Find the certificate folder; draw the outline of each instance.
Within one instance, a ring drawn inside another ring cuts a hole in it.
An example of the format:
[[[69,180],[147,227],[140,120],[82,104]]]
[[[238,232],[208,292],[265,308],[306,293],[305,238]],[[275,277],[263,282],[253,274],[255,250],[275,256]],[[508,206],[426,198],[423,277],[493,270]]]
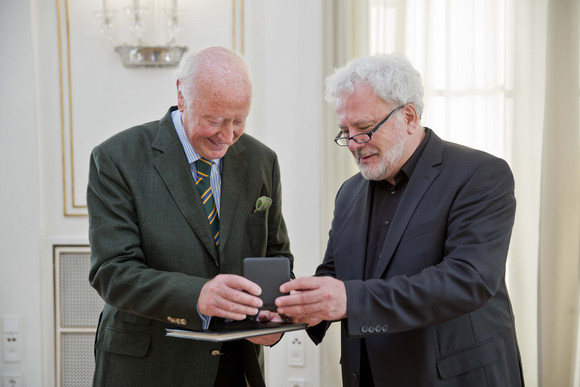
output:
[[[207,330],[201,331],[195,331],[166,328],[166,336],[173,337],[205,341],[220,342],[243,339],[251,337],[304,329],[309,325],[305,323],[273,322],[262,322],[245,320],[243,321],[236,321],[228,323],[223,323],[215,326]]]

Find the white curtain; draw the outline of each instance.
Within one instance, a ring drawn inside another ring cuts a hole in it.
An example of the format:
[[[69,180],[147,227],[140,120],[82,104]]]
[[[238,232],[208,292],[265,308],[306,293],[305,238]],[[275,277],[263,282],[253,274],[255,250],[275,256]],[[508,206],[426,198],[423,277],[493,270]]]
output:
[[[323,24],[325,45],[324,60],[324,72],[325,76],[333,72],[335,68],[344,65],[350,58],[368,54],[368,29],[360,27],[367,24],[368,16],[368,5],[366,1],[356,0],[323,0],[325,18]],[[322,158],[325,162],[320,189],[321,219],[320,237],[322,242],[320,256],[323,258],[334,208],[334,198],[341,184],[349,177],[357,172],[356,166],[347,150],[337,146],[332,139],[338,132],[335,110],[325,102],[325,110],[324,115],[325,129],[322,134],[328,141],[323,141]],[[321,345],[320,386],[342,386],[340,363],[340,323],[332,324]]]
[[[580,12],[578,0],[327,0],[329,15],[326,31],[329,42],[327,72],[355,56],[396,50],[405,53],[422,74],[425,86],[425,112],[421,121],[444,138],[490,152],[509,161],[515,176],[518,205],[508,262],[507,279],[515,315],[526,385],[547,387],[580,386],[578,331],[580,276],[580,140],[579,108],[580,102],[579,32]],[[334,166],[325,185],[334,188],[351,170],[344,165],[344,154],[335,153],[329,144],[325,152],[329,164]],[[336,121],[329,112],[327,119],[329,128],[335,127]],[[324,200],[331,204],[334,193],[329,190]]]
[[[575,366],[578,362],[575,358],[578,339],[578,323],[580,236],[580,204],[579,107],[580,98],[579,85],[579,34],[580,8],[577,0],[549,1],[547,10],[546,97],[544,120],[542,163],[539,260],[540,312],[540,347],[539,357],[541,386],[572,386]],[[579,385],[576,377],[575,386]]]

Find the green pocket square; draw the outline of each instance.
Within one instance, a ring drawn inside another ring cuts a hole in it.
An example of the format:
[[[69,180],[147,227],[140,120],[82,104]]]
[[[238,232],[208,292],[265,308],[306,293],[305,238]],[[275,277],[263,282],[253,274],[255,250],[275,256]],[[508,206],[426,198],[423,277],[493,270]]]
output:
[[[272,202],[271,198],[265,196],[261,196],[263,197],[258,198],[256,202],[254,213],[264,212],[265,211],[270,207]]]

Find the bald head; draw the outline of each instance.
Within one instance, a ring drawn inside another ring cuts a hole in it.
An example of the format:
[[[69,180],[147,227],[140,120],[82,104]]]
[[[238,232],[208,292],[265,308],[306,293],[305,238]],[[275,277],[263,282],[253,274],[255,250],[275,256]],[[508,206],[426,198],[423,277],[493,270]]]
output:
[[[214,98],[218,100],[226,99],[241,103],[251,100],[252,94],[252,87],[249,71],[244,61],[234,52],[222,47],[210,47],[185,59],[178,75],[178,90],[187,105],[191,105],[198,98]]]
[[[177,80],[178,96],[178,106],[185,131],[193,148],[200,156],[210,159],[221,159],[230,147],[243,135],[251,104],[252,88],[248,68],[242,59],[237,54],[227,49],[213,46],[185,59]]]

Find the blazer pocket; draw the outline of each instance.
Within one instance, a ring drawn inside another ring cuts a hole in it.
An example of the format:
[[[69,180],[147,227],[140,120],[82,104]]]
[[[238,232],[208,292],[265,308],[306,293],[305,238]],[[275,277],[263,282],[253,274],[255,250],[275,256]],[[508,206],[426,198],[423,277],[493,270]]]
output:
[[[441,217],[422,223],[411,228],[406,231],[403,236],[403,241],[408,241],[418,237],[424,236],[426,234],[435,231],[441,230],[445,230],[446,226],[446,218]]]
[[[152,320],[149,318],[142,317],[129,312],[122,311],[118,309],[115,313],[114,318],[117,321],[133,324],[141,326],[149,326]]]
[[[442,378],[446,379],[460,375],[480,368],[498,360],[499,354],[493,339],[489,339],[485,341],[473,346],[468,347],[460,351],[440,357],[436,361],[438,370]]]
[[[268,232],[268,222],[267,224],[268,216],[268,210],[249,215],[249,229],[253,254],[258,257],[265,256],[267,250]]]
[[[151,337],[149,334],[120,330],[116,328],[107,327],[103,336],[97,343],[96,348],[101,350],[118,354],[136,357],[144,357],[147,353],[148,349],[150,345]]]

